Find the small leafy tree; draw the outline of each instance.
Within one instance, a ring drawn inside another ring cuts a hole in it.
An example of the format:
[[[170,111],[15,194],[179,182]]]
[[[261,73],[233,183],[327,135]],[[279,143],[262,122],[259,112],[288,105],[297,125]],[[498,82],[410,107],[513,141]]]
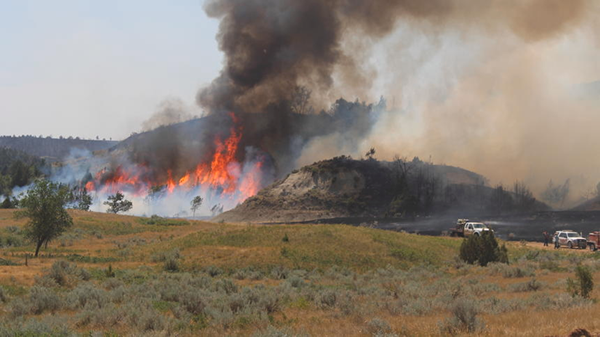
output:
[[[84,187],[80,189],[76,187],[71,196],[71,206],[72,208],[81,210],[88,211],[93,202],[92,196],[88,193],[86,188]]]
[[[25,217],[29,218],[25,231],[27,238],[36,244],[35,255],[37,257],[41,247],[62,234],[68,228],[72,226],[73,222],[71,217],[64,208],[69,198],[69,191],[66,186],[58,184],[45,180],[37,180],[32,188],[29,189],[24,197],[20,202],[23,210],[16,213],[16,217],[20,218]]]
[[[578,296],[585,298],[589,298],[594,286],[593,277],[591,272],[588,267],[580,265],[576,266],[576,280],[569,278],[567,280],[567,290],[573,297]]]
[[[88,193],[86,188],[83,188],[80,194],[80,198],[77,205],[77,209],[82,210],[89,211],[89,209],[92,204],[93,199],[92,198]]]
[[[131,201],[125,199],[124,193],[118,192],[116,194],[108,197],[108,201],[104,201],[104,205],[110,206],[109,207],[106,212],[116,214],[120,212],[127,212],[132,208],[133,204]]]
[[[477,235],[471,235],[462,242],[459,255],[460,259],[470,264],[474,264],[476,262],[482,266],[487,266],[488,263],[493,262],[497,262],[508,263],[508,255],[505,245],[499,246],[497,241],[493,233],[484,232],[481,236]]]
[[[195,196],[191,202],[191,209],[193,213],[194,218],[195,217],[195,213],[200,206],[201,206],[203,202],[203,198],[199,196]]]

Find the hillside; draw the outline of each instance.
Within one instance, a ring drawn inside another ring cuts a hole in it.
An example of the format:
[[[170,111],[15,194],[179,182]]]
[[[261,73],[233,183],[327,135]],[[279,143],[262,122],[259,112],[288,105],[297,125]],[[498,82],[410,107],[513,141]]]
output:
[[[44,160],[38,157],[30,155],[22,151],[3,147],[0,147],[0,196],[9,196],[15,187],[22,187],[27,185],[42,174],[43,171],[46,171],[47,166]],[[7,205],[0,204],[0,208]],[[0,200],[1,203],[5,200]]]
[[[589,200],[585,201],[571,209],[573,211],[600,211],[600,195]]]
[[[58,139],[46,137],[46,138],[30,136],[0,136],[0,147],[4,147],[19,150],[34,156],[43,158],[51,162],[63,160],[71,153],[72,149],[78,149],[90,151],[90,152],[107,149],[119,143],[115,141],[97,140],[88,140],[70,137]]]
[[[592,323],[600,311],[600,305],[596,301],[569,296],[564,279],[574,275],[575,261],[593,268],[597,265],[595,254],[582,250],[560,250],[519,242],[507,242],[511,264],[493,264],[485,268],[456,261],[462,238],[434,237],[342,225],[249,225],[135,217],[70,210],[75,226],[45,248],[39,258],[25,257],[34,249],[23,237],[24,219],[14,220],[14,210],[0,210],[0,311],[0,334],[4,336],[139,335],[215,336],[284,335],[342,335],[346,336],[387,335],[429,336],[464,335],[467,327],[450,319],[461,314],[456,308],[477,309],[469,319],[478,335],[493,336],[512,336],[567,335],[576,328],[597,329]],[[597,298],[600,293],[595,289],[591,298]]]
[[[485,185],[485,178],[477,174],[460,168],[423,162],[416,158],[411,161],[380,162],[373,159],[357,160],[342,156],[312,164],[294,171],[286,177],[274,183],[232,210],[218,216],[212,221],[280,223],[335,218],[361,217],[380,218],[425,216],[450,212],[468,211],[469,214],[507,214],[526,211],[547,210],[548,206],[536,200],[530,195],[519,195],[501,188],[491,188]]]

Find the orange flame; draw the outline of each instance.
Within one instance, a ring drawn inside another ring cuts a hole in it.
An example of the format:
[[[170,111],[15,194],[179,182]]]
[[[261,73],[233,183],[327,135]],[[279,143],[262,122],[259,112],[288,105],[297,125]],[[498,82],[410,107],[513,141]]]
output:
[[[246,166],[244,174],[240,175],[239,171],[242,165],[236,159],[239,144],[242,138],[242,126],[237,126],[239,119],[231,112],[231,117],[234,125],[230,130],[228,137],[223,140],[218,135],[214,140],[214,152],[210,160],[197,164],[194,170],[188,171],[182,176],[174,179],[172,168],[167,170],[167,181],[153,181],[147,176],[153,176],[145,166],[141,165],[133,168],[125,169],[120,166],[111,172],[104,168],[96,173],[94,181],[87,182],[85,186],[89,191],[97,191],[100,185],[100,192],[111,193],[118,191],[129,191],[141,196],[152,186],[165,186],[169,194],[173,193],[176,189],[187,191],[197,187],[208,189],[217,190],[223,195],[243,200],[256,194],[261,187],[262,162],[253,163],[249,170]]]
[[[179,184],[177,185],[181,186],[185,185],[189,180],[190,179],[190,175],[189,172],[187,173],[180,179],[179,180]]]
[[[90,181],[85,184],[85,186],[86,190],[91,192],[95,190],[95,185],[93,181]]]
[[[171,194],[174,190],[176,185],[172,177],[172,170],[169,169],[167,172],[168,172],[167,188],[167,189]]]
[[[240,185],[239,190],[241,194],[242,199],[246,199],[257,194],[261,187],[261,171],[263,163],[261,162],[256,162],[252,167],[249,172],[245,175]]]

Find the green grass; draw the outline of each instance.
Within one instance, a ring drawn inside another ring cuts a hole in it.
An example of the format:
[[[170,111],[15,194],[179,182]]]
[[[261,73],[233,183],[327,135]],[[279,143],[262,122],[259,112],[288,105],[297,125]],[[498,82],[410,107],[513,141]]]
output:
[[[80,228],[89,231],[96,231],[104,235],[117,235],[115,236],[141,233],[146,232],[157,232],[167,230],[163,227],[140,224],[134,221],[93,221],[95,222],[87,221],[76,221],[73,228]]]
[[[389,265],[404,269],[421,264],[442,265],[452,260],[458,251],[461,241],[452,238],[422,236],[346,225],[300,225],[266,226],[240,226],[223,225],[219,228],[195,233],[167,242],[150,245],[146,249],[157,251],[179,248],[185,257],[189,255],[192,261],[199,251],[206,253],[214,250],[218,256],[213,262],[205,259],[197,261],[204,265],[214,265],[229,269],[244,267],[251,267],[264,270],[276,265],[310,270],[315,268],[323,270],[336,266],[361,271],[383,268]],[[260,253],[245,257],[244,252],[250,250]],[[242,254],[243,258],[234,258],[238,254]],[[192,250],[191,254],[186,254],[185,250]],[[288,241],[282,239],[287,235]]]
[[[164,218],[156,215],[152,215],[150,218],[146,218],[142,217],[137,219],[137,221],[141,224],[146,225],[169,226],[182,226],[189,225],[189,221],[180,219],[176,219]]]

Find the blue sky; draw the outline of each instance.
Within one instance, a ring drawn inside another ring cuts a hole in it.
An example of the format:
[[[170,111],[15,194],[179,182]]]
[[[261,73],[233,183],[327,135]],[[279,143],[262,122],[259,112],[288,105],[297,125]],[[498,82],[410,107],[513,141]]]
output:
[[[141,122],[151,116],[164,99],[178,97],[188,104],[193,113],[202,113],[194,104],[194,96],[198,89],[218,75],[222,60],[215,38],[219,21],[205,17],[202,0],[152,1],[129,0],[125,1],[54,0],[48,1],[0,0],[0,134],[68,135],[86,137],[126,138],[132,131],[139,131]]]

